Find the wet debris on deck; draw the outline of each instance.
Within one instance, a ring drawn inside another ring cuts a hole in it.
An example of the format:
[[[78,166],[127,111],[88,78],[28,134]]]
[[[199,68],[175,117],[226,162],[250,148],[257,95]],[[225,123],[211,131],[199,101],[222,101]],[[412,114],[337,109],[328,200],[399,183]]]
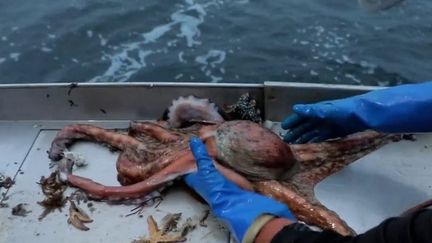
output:
[[[89,201],[87,194],[83,191],[78,189],[71,193],[68,199],[76,201],[79,206],[81,202],[86,203]]]
[[[78,107],[78,106],[73,100],[69,99],[68,102],[69,102],[69,106],[72,107]]]
[[[224,111],[226,116],[227,116],[227,120],[248,120],[252,121],[256,123],[262,123],[261,112],[257,107],[257,103],[255,99],[251,97],[249,93],[244,93],[246,94],[241,95],[237,102],[235,104],[229,105],[225,105],[223,111]]]
[[[85,167],[89,164],[88,163],[84,157],[83,154],[74,152],[66,151],[64,153],[63,151],[64,157],[62,160],[68,160],[72,161],[74,166],[81,168],[81,167]],[[58,162],[56,163],[65,163],[62,161]]]
[[[69,97],[71,94],[72,90],[78,87],[78,83],[74,82],[70,84],[69,87],[67,94]]]
[[[3,188],[8,189],[15,183],[13,179],[11,177],[2,175],[1,173],[0,176],[0,188]]]
[[[85,213],[83,209],[79,208],[72,200],[69,200],[70,204],[69,211],[69,217],[67,221],[68,223],[72,225],[76,228],[80,230],[86,231],[90,229],[84,224],[86,223],[90,223],[94,221],[89,217],[87,213]]]
[[[178,223],[178,222],[181,218],[182,213],[178,213],[174,214],[167,214],[162,220],[162,229],[161,229],[164,234],[166,234],[166,233],[174,230],[177,229]]]
[[[208,210],[204,210],[203,215],[200,217],[199,224],[201,227],[207,227],[206,221],[208,217],[210,214],[210,210],[206,209]]]
[[[87,206],[90,212],[93,213],[96,209],[93,204],[94,203],[89,202],[88,204],[87,202]]]
[[[49,177],[46,178],[42,176],[38,184],[39,184],[45,197],[43,201],[37,203],[45,208],[41,215],[39,216],[39,220],[41,220],[49,214],[57,209],[61,212],[61,209],[65,206],[67,199],[63,196],[64,192],[67,188],[66,183],[62,182],[58,179],[59,176],[57,171],[52,173]]]
[[[30,211],[25,208],[27,204],[25,203],[19,203],[19,204],[12,208],[12,215],[17,216],[25,217],[26,215],[33,211]]]
[[[163,188],[158,190],[157,190],[146,195],[141,198],[126,200],[121,201],[122,204],[127,204],[138,205],[129,211],[131,212],[125,216],[128,217],[134,215],[141,215],[145,208],[155,205],[154,209],[155,207],[156,209],[163,200],[163,195],[159,192],[163,190]],[[112,203],[116,203],[114,202],[109,202]]]
[[[150,237],[141,237],[141,239],[132,241],[132,243],[146,243],[173,242],[185,242],[187,234],[196,228],[196,223],[193,222],[192,218],[187,218],[185,222],[179,227],[178,224],[181,217],[181,213],[174,214],[167,214],[162,220],[162,225],[160,229],[152,216],[149,216],[147,219],[149,233]]]

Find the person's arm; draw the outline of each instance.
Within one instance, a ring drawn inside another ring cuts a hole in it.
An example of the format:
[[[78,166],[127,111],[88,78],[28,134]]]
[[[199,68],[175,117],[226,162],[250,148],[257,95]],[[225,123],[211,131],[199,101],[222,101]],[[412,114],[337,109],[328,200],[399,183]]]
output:
[[[311,231],[297,223],[287,225],[281,230],[274,235],[271,241],[261,241],[264,243],[270,242],[271,243],[325,243],[329,242],[336,243],[432,243],[432,210],[423,210],[404,217],[391,218],[386,220],[379,225],[362,234],[352,237],[342,236],[332,231],[326,230],[321,232]]]
[[[432,82],[425,82],[416,84],[404,85],[372,91],[365,94],[337,100],[325,101],[313,104],[298,104],[293,107],[294,114],[286,118],[282,123],[282,128],[288,130],[283,140],[290,143],[295,143],[318,142],[326,139],[338,137],[369,129],[386,133],[409,133],[432,132],[432,94]]]
[[[289,224],[297,220],[286,205],[270,198],[251,192],[244,190],[224,177],[214,166],[212,158],[209,156],[206,148],[202,141],[197,138],[192,138],[190,142],[190,148],[196,160],[198,171],[185,176],[185,180],[186,184],[197,192],[209,205],[214,215],[220,220],[226,224],[237,240],[238,242],[253,243],[257,236],[262,230],[264,225],[278,218],[284,218],[285,222]]]

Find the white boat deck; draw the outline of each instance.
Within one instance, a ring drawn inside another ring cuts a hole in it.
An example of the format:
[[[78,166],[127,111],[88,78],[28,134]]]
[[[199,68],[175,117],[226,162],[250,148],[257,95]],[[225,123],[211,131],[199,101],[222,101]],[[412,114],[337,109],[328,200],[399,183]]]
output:
[[[110,205],[104,202],[91,201],[95,210],[91,212],[86,203],[79,205],[95,221],[86,225],[91,229],[87,231],[80,231],[67,223],[69,203],[64,207],[62,212],[56,211],[49,214],[39,222],[38,218],[44,209],[37,202],[42,201],[44,197],[38,184],[41,176],[50,176],[49,160],[46,153],[56,133],[56,129],[66,124],[66,122],[0,122],[0,128],[0,152],[2,156],[0,160],[0,173],[14,178],[15,183],[9,190],[1,189],[3,202],[10,206],[5,208],[0,208],[0,236],[1,242],[131,242],[135,239],[148,235],[147,218],[151,214],[158,223],[168,213],[182,213],[182,219],[180,223],[191,217],[199,221],[208,207],[195,199],[184,189],[180,187],[167,191],[162,202],[145,208],[141,215],[126,216],[136,206],[132,205]],[[73,151],[83,154],[89,163],[85,168],[77,169],[74,173],[92,178],[96,181],[110,185],[118,185],[115,166],[118,154],[96,144],[83,142],[74,146]],[[187,235],[188,242],[229,242],[229,234],[225,227],[210,215],[206,221],[207,227],[198,226]],[[26,217],[11,215],[12,208],[21,203],[25,203],[27,210],[31,211]],[[100,122],[96,124],[106,127],[127,127],[127,122]],[[70,188],[65,192],[65,196],[69,195],[74,189]]]

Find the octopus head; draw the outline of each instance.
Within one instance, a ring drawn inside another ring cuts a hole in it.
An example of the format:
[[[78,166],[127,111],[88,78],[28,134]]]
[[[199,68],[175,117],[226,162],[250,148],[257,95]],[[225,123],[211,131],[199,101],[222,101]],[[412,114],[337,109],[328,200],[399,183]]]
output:
[[[216,147],[216,157],[219,161],[241,173],[251,180],[264,179],[275,179],[279,178],[296,163],[295,157],[289,146],[282,141],[279,137],[270,130],[260,125],[249,121],[237,120],[223,123],[219,125],[214,136]]]

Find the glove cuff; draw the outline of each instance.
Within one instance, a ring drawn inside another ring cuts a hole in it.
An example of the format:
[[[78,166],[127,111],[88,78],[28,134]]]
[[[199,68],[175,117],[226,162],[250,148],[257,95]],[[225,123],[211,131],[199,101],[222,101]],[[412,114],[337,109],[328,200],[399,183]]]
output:
[[[262,228],[262,227],[275,217],[275,216],[268,214],[264,214],[260,216],[259,216],[248,229],[245,234],[242,240],[242,243],[254,243],[255,239]]]

